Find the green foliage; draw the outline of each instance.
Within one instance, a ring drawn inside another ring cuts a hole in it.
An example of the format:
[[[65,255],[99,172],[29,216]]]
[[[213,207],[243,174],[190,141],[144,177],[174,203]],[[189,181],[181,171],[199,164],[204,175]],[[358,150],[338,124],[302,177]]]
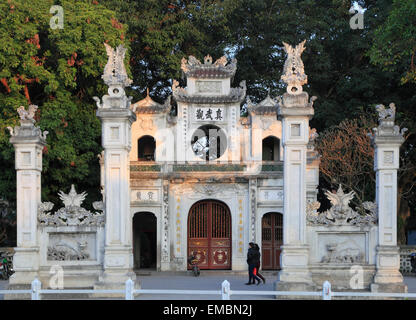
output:
[[[372,62],[383,67],[384,70],[396,70],[403,73],[401,80],[402,85],[408,82],[416,83],[416,68],[415,64],[416,46],[416,2],[413,0],[394,0],[393,5],[388,17],[382,25],[378,27],[374,37],[374,42],[369,52]]]
[[[51,29],[49,23],[52,16],[49,12],[51,6],[55,4],[53,0],[45,0],[28,2],[24,0],[1,0],[0,5],[0,76],[2,80],[0,86],[0,163],[3,168],[7,168],[0,177],[0,195],[13,201],[15,194],[14,151],[9,142],[9,134],[5,129],[8,125],[13,126],[18,124],[16,110],[20,105],[37,104],[39,108],[36,118],[41,129],[49,131],[43,156],[42,197],[54,201],[58,190],[75,183],[79,191],[87,190],[89,194],[88,202],[99,199],[99,173],[97,156],[101,150],[100,136],[101,132],[100,122],[95,115],[95,106],[91,96],[105,94],[105,88],[100,77],[107,60],[107,56],[103,45],[105,41],[114,46],[119,45],[125,31],[123,26],[116,21],[116,13],[90,1],[63,0],[59,2],[64,11],[64,29]]]
[[[170,94],[171,79],[181,80],[180,66],[182,58],[192,54],[201,60],[208,53],[215,58],[221,56],[227,43],[229,31],[227,24],[223,2],[219,0],[202,0],[198,1],[180,0],[175,1],[165,0],[144,0],[140,1],[130,0],[121,1],[117,0],[106,0],[102,2],[108,7],[115,10],[119,13],[119,20],[128,25],[127,37],[130,42],[131,52],[130,65],[134,79],[133,86],[137,87],[137,92],[131,92],[137,98],[149,88],[153,97],[157,100],[162,101]]]

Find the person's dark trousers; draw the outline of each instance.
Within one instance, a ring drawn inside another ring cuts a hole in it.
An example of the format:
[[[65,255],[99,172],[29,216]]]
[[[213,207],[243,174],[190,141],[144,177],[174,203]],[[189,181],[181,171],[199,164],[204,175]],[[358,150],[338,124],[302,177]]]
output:
[[[265,278],[261,275],[259,271],[260,269],[260,264],[261,263],[257,264],[256,269],[257,267],[257,274],[256,274],[263,282],[264,284],[265,282]]]
[[[258,280],[256,281],[260,282],[260,278],[256,275],[254,275],[254,268],[257,266],[254,264],[250,264],[249,267],[249,283],[253,283],[254,285],[254,280]]]

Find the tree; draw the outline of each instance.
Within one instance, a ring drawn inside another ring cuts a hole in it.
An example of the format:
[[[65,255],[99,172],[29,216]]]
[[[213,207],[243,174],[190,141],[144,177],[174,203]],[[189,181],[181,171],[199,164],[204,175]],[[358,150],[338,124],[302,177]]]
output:
[[[127,25],[128,29],[126,38],[130,42],[131,52],[130,64],[133,76],[133,85],[137,91],[132,93],[136,99],[142,97],[148,87],[153,98],[161,103],[171,92],[172,79],[182,80],[180,68],[182,58],[193,55],[200,59],[209,54],[215,58],[223,54],[225,48],[228,44],[228,29],[225,19],[225,8],[222,0],[180,0],[176,1],[166,0],[144,0],[140,1],[130,0],[121,1],[115,0],[106,0],[101,2],[109,8],[118,12],[118,19]]]
[[[100,123],[95,114],[95,105],[92,98],[95,94],[100,96],[107,91],[100,77],[107,60],[104,41],[115,47],[121,42],[126,29],[117,21],[115,12],[89,1],[66,0],[58,2],[64,9],[64,29],[51,29],[49,23],[52,16],[49,12],[51,6],[57,3],[52,0],[29,1],[21,0],[1,0],[0,8],[0,162],[3,172],[0,176],[0,195],[12,202],[15,198],[15,189],[14,152],[5,126],[13,126],[18,124],[16,109],[21,105],[26,106],[31,103],[39,105],[36,118],[41,129],[49,131],[43,157],[42,198],[57,202],[57,191],[75,183],[78,190],[88,190],[87,204],[100,198],[99,185],[99,169],[97,156],[101,151],[100,135],[101,135]]]
[[[416,83],[416,30],[416,2],[413,0],[394,0],[392,8],[387,18],[383,24],[379,26],[374,36],[374,41],[369,53],[371,60],[374,64],[380,65],[385,70],[397,70],[402,73],[401,82],[403,84],[410,82]]]
[[[315,143],[315,148],[321,156],[320,172],[327,184],[336,190],[339,183],[346,189],[355,191],[356,197],[352,203],[360,205],[366,201],[375,201],[375,175],[373,166],[374,158],[374,149],[367,134],[370,133],[372,128],[376,127],[376,122],[372,118],[360,117],[362,118],[342,121],[339,125],[331,127],[320,134]]]

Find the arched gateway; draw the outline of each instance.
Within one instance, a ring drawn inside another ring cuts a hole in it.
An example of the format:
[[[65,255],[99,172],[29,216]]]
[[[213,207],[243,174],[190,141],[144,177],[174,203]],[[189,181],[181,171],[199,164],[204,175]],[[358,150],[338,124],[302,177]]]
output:
[[[196,203],[191,207],[188,218],[188,257],[192,254],[197,257],[200,269],[231,269],[231,216],[229,208],[223,202],[212,200],[204,200]]]

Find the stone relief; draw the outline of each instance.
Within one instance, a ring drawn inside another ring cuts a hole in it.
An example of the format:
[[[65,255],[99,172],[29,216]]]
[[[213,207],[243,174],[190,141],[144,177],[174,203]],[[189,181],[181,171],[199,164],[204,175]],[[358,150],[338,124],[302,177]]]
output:
[[[340,226],[344,225],[367,226],[376,225],[378,221],[376,205],[372,202],[364,202],[362,207],[364,214],[359,213],[353,210],[349,205],[350,201],[354,198],[355,192],[353,191],[345,194],[343,190],[340,184],[337,193],[326,191],[325,194],[330,201],[332,205],[330,209],[319,214],[317,211],[321,204],[317,201],[308,203],[306,209],[308,225],[331,225]]]
[[[85,242],[77,242],[78,247],[74,247],[69,244],[61,242],[54,245],[53,247],[49,247],[47,253],[47,260],[56,260],[60,261],[71,260],[86,260],[90,258],[89,254],[86,249],[89,243]]]
[[[359,247],[355,245],[354,241],[345,241],[341,243],[335,243],[327,244],[326,249],[327,247],[327,254],[322,258],[321,263],[364,263],[364,256]]]
[[[59,209],[56,213],[52,214],[51,211],[53,207],[53,203],[47,202],[39,204],[38,209],[38,220],[41,226],[86,226],[84,225],[93,226],[103,226],[105,221],[105,217],[104,213],[91,212],[81,207],[81,205],[87,194],[84,192],[80,194],[76,193],[74,185],[71,185],[71,191],[67,194],[62,192],[58,193],[65,207]],[[96,211],[104,211],[104,204],[101,202],[94,202],[93,206]]]
[[[195,193],[205,194],[210,196],[218,193],[224,188],[218,185],[206,184],[201,185],[197,184],[193,187]]]
[[[283,42],[284,47],[283,48],[287,54],[287,58],[284,65],[283,76],[282,74],[281,78],[288,86],[286,91],[290,94],[298,94],[302,92],[302,85],[307,84],[307,75],[305,74],[303,60],[302,62],[301,55],[305,49],[304,45],[306,41],[305,39],[304,41],[297,45],[295,48],[288,44]]]

